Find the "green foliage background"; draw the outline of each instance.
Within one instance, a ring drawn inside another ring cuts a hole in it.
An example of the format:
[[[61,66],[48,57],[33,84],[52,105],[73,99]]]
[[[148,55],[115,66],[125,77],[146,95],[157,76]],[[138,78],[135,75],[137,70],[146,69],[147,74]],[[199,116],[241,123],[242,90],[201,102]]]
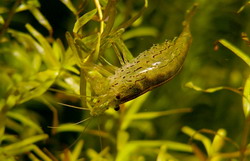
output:
[[[250,151],[248,127],[250,127],[249,118],[243,107],[242,99],[250,94],[245,83],[249,76],[249,66],[239,57],[218,42],[222,38],[249,55],[250,47],[241,37],[242,32],[249,34],[250,7],[246,6],[240,13],[236,12],[248,1],[240,0],[198,0],[194,1],[172,0],[149,0],[148,7],[138,20],[125,30],[123,37],[126,45],[134,56],[156,44],[175,37],[182,31],[182,22],[185,18],[186,11],[196,2],[199,6],[191,24],[193,43],[181,72],[173,80],[145,95],[130,102],[118,112],[111,110],[98,118],[80,125],[73,124],[89,117],[89,112],[58,105],[56,101],[78,106],[81,104],[78,98],[64,94],[46,90],[50,87],[66,87],[61,79],[72,77],[79,82],[79,73],[73,72],[79,68],[70,66],[70,62],[62,59],[71,58],[64,55],[71,54],[65,36],[66,31],[72,32],[76,20],[74,15],[60,0],[46,1],[20,1],[2,0],[0,4],[1,23],[0,66],[0,160],[34,160],[38,158],[42,160],[114,160],[179,160],[183,161],[214,160],[248,160]],[[132,15],[138,13],[143,6],[145,2],[130,0],[126,1],[118,1],[116,8],[118,12],[116,17],[115,26]],[[14,14],[9,25],[5,27],[2,19],[7,20],[14,5],[18,3],[32,4],[30,8]],[[229,90],[220,90],[213,92],[199,91],[184,86],[188,81],[204,89],[218,87],[228,87]],[[41,25],[34,16],[35,11],[31,8],[38,8],[48,21],[53,29],[52,33],[49,25]],[[83,29],[83,34],[88,35],[98,30],[98,22],[89,22]],[[84,5],[82,15],[95,8],[93,1],[83,1]],[[108,49],[107,59],[113,64],[119,66],[119,62],[114,53]],[[81,1],[72,1],[76,8],[80,8]],[[39,53],[40,49],[35,42],[41,45],[44,51],[41,57]],[[33,40],[21,34],[33,35]],[[65,92],[72,93],[73,92],[66,88]],[[122,128],[123,124],[128,124],[126,128]],[[49,126],[60,126],[53,129]],[[63,73],[66,69],[72,71]],[[40,32],[41,36],[35,32]],[[105,2],[100,0],[101,4]]]

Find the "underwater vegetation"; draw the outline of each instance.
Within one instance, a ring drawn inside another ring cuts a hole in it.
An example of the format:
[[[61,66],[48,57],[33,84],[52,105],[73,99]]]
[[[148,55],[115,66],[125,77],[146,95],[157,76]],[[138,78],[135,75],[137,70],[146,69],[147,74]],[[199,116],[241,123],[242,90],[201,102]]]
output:
[[[249,129],[250,125],[250,79],[249,75],[250,57],[249,23],[250,15],[250,2],[241,0],[192,1],[148,0],[133,1],[103,0],[70,1],[56,0],[52,1],[38,0],[2,0],[0,4],[0,161],[30,160],[59,161],[78,161],[82,160],[115,161],[168,161],[246,161],[250,159]]]

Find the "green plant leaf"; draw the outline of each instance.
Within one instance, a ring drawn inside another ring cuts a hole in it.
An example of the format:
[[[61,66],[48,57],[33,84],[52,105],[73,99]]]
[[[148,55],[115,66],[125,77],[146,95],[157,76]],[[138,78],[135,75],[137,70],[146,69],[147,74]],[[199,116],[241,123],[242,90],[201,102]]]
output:
[[[140,27],[138,28],[132,29],[124,33],[122,37],[124,39],[122,40],[127,40],[132,38],[144,36],[151,36],[156,37],[158,34],[159,33],[157,29],[152,27]]]
[[[143,112],[137,113],[130,117],[135,120],[142,119],[153,119],[159,117],[168,115],[175,114],[190,112],[193,110],[189,108],[184,108],[182,109],[177,109],[164,111],[156,112]]]
[[[118,30],[122,28],[126,29],[127,27],[131,26],[134,22],[140,18],[141,18],[141,17],[145,10],[148,6],[148,0],[144,0],[144,5],[142,9],[134,16],[127,21],[123,22],[122,24],[118,26],[116,30]]]
[[[72,152],[71,160],[73,161],[77,161],[81,153],[83,146],[84,143],[83,140],[81,140],[78,142],[77,143],[73,151]]]
[[[208,138],[197,131],[196,131],[193,129],[187,126],[184,126],[182,129],[183,132],[191,137],[192,140],[198,140],[202,142],[209,156],[211,153],[211,148],[212,142],[208,139],[210,138]]]
[[[241,8],[236,12],[238,13],[242,12],[249,4],[250,6],[250,1],[249,1],[244,4],[246,5],[241,6]]]
[[[74,14],[75,15],[77,15],[77,11],[73,4],[72,4],[71,0],[59,0]]]
[[[24,147],[29,146],[29,145],[37,142],[40,141],[44,140],[48,138],[48,135],[46,134],[40,134],[42,135],[38,135],[30,137],[15,143],[2,147],[1,151],[2,149],[2,153],[3,152],[7,153],[13,151],[17,151]]]
[[[7,114],[7,116],[18,121],[19,121],[23,124],[29,126],[29,127],[34,129],[35,130],[39,133],[43,133],[43,131],[40,126],[39,126],[29,118],[20,114],[17,114],[19,113],[9,111]]]
[[[20,82],[19,86],[18,86],[20,91],[22,91],[22,98],[21,98],[19,103],[22,103],[27,101],[35,97],[37,97],[41,95],[48,90],[48,89],[55,81],[59,73],[59,71],[57,70],[45,70],[47,71],[40,72],[36,75],[33,76],[33,80],[25,82]]]
[[[52,48],[49,43],[43,35],[41,34],[34,28],[29,24],[27,24],[25,25],[28,30],[38,41],[41,45],[42,48],[40,49],[43,50],[38,52],[42,55],[42,57],[48,67],[49,68],[60,68],[60,65],[58,60],[57,60]]]
[[[88,22],[93,18],[97,11],[96,9],[92,9],[94,10],[90,11],[79,18],[76,22],[74,26],[73,31],[74,33],[78,33],[78,32],[80,29],[81,28]]]
[[[240,90],[238,89],[233,88],[229,87],[222,86],[211,88],[203,89],[193,84],[193,82],[189,82],[184,85],[187,87],[193,89],[197,91],[205,92],[208,93],[212,93],[222,90],[228,90],[238,94],[242,96],[242,94]]]
[[[43,26],[49,31],[50,35],[52,35],[52,31],[53,31],[52,27],[48,21],[37,8],[31,7],[33,8],[29,8],[30,11],[41,25]]]
[[[148,92],[134,100],[127,102],[126,105],[128,109],[125,116],[124,117],[124,121],[123,121],[121,126],[121,130],[125,130],[128,127],[132,120],[132,116],[141,108],[143,103],[147,98],[149,96],[150,92]]]
[[[247,55],[242,51],[226,40],[224,39],[220,39],[219,42],[224,46],[230,50],[239,57],[250,67],[250,57]]]
[[[249,75],[245,83],[243,94],[244,95],[243,100],[243,109],[246,119],[249,115],[250,111],[250,101],[249,103],[250,97],[250,77]]]
[[[225,143],[225,141],[223,137],[225,137],[227,133],[225,129],[219,129],[217,132],[218,135],[215,135],[211,146],[212,146],[211,149],[212,153],[215,154],[220,152]]]
[[[192,152],[192,149],[190,145],[185,144],[172,141],[162,140],[150,141],[152,140],[147,140],[143,141],[132,141],[128,142],[126,146],[119,152],[117,158],[116,156],[116,161],[121,161],[128,160],[132,159],[130,157],[131,154],[132,156],[133,152],[139,152],[143,150],[143,148],[158,148],[162,146],[162,145],[166,145],[170,151],[171,150],[172,150],[184,152]]]

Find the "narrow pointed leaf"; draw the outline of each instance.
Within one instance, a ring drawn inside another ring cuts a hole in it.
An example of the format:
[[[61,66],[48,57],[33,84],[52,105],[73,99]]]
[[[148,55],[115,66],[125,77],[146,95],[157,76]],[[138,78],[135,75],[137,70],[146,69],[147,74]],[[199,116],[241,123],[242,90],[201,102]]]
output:
[[[226,47],[239,57],[249,66],[250,66],[250,57],[247,55],[242,51],[226,40],[222,39],[218,41],[222,44],[222,45]]]
[[[78,19],[75,24],[73,30],[74,33],[77,33],[80,29],[82,27],[93,18],[97,11],[96,9],[93,10],[85,14]]]

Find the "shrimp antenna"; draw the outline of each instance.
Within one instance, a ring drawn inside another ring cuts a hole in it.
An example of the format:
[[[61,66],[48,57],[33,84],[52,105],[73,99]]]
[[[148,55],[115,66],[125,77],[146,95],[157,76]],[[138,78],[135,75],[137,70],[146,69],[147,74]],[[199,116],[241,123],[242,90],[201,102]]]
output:
[[[88,110],[89,111],[91,109],[82,107],[71,105],[66,104],[59,102],[56,103],[63,106],[64,106],[73,108],[81,110]]]
[[[80,124],[92,118],[92,116],[91,116],[87,118],[78,122],[74,123],[76,125]]]
[[[74,142],[67,147],[69,149],[71,149],[73,146],[74,145],[78,142],[83,135],[87,129],[91,122],[91,120],[92,116],[90,117],[89,117],[76,123],[73,124],[76,125],[77,125],[82,123],[88,120],[90,121],[88,122],[87,123],[85,127],[81,133]],[[59,126],[55,127],[56,126],[48,126],[48,128],[61,128]],[[59,151],[61,151],[65,150],[63,149],[61,150]]]
[[[52,88],[47,89],[50,91],[61,93],[67,95],[76,97],[81,98],[96,98],[96,96],[88,96],[80,95],[72,93],[70,93],[60,90]]]
[[[74,125],[77,125],[82,123],[86,121],[91,119],[92,117],[92,116],[85,119],[75,123],[71,123]],[[46,126],[49,128],[60,128],[60,126]]]
[[[98,116],[97,121],[98,129],[99,135],[99,139],[101,150],[103,149],[102,139],[100,133],[101,129],[100,128],[100,121]]]
[[[81,133],[73,143],[68,146],[68,149],[71,149],[81,138],[87,129],[90,124],[92,120],[89,118],[93,118],[91,117],[89,117],[81,121],[77,122],[77,124],[79,124],[88,120],[89,120],[86,125],[82,132]]]

